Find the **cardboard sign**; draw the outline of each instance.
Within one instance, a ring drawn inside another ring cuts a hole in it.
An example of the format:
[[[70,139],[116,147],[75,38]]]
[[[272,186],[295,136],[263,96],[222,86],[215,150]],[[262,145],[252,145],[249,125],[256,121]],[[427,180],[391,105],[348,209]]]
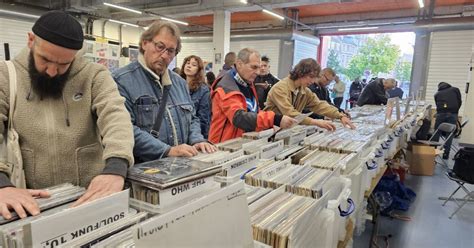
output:
[[[238,182],[191,203],[183,206],[165,214],[156,216],[131,228],[134,241],[136,247],[253,247],[252,234],[248,206],[243,182]]]
[[[90,233],[120,220],[128,215],[129,201],[129,191],[128,189],[109,196],[77,207],[64,210],[55,214],[34,220],[23,227],[25,247],[51,247],[66,246],[67,242],[71,241],[86,234]]]

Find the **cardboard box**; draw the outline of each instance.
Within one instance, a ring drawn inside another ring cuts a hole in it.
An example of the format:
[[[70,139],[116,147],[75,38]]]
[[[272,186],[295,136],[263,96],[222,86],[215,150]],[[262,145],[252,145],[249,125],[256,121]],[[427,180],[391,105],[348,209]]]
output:
[[[409,144],[407,152],[407,161],[409,168],[410,174],[414,175],[431,176],[434,174],[435,162],[435,157],[439,154],[439,150],[436,150],[434,147],[423,144]]]

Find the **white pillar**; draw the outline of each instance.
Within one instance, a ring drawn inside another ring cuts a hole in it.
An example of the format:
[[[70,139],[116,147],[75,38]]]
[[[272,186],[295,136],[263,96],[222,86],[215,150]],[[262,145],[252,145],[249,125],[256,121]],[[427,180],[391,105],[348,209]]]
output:
[[[222,67],[224,63],[224,58],[225,54],[229,52],[230,46],[230,18],[231,12],[223,10],[219,10],[214,12],[213,25],[213,46],[214,50],[213,67],[213,71],[217,76]]]

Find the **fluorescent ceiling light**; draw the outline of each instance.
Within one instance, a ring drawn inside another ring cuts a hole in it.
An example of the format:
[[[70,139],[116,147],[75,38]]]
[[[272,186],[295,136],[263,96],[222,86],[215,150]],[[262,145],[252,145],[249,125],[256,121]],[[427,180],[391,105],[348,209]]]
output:
[[[111,22],[112,22],[116,23],[130,26],[135,27],[137,27],[138,29],[139,25],[129,23],[121,21],[110,19],[108,20]]]
[[[172,22],[187,26],[189,25],[189,23],[173,19],[165,17],[160,17],[161,19]]]
[[[419,6],[419,8],[424,8],[424,0],[418,0]]]
[[[0,13],[6,14],[19,16],[24,17],[32,18],[36,18],[36,19],[40,17],[41,16],[35,15],[24,13],[13,11],[6,10],[0,9]]]
[[[248,1],[246,0],[240,0],[240,2],[244,4],[248,4]]]
[[[103,4],[107,6],[123,10],[131,12],[138,14],[142,14],[142,12],[140,11],[125,7],[117,5],[104,2]]]
[[[369,30],[378,29],[378,27],[356,27],[352,28],[339,28],[338,31],[349,31],[364,30]]]
[[[264,9],[263,8],[263,12],[264,12],[280,19],[283,20],[285,19],[285,17],[271,11]]]

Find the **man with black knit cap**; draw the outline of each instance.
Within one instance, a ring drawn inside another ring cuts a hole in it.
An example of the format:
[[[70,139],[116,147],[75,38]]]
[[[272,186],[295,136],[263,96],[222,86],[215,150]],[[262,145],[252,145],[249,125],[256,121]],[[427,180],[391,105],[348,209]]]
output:
[[[10,182],[11,171],[4,161],[0,161],[0,214],[8,220],[11,216],[10,211],[14,210],[23,219],[28,213],[34,215],[39,214],[39,208],[33,197],[48,197],[48,193],[39,189],[63,183],[70,183],[87,187],[87,192],[74,204],[76,205],[103,197],[122,190],[128,166],[133,164],[133,135],[130,117],[124,105],[124,99],[120,96],[115,83],[106,68],[98,64],[86,62],[78,52],[83,47],[83,33],[81,25],[73,17],[62,11],[51,11],[41,16],[28,34],[28,46],[18,54],[13,61],[17,77],[16,105],[14,111],[13,124],[19,136],[26,180],[26,185],[29,190],[17,188]],[[5,124],[9,118],[9,76],[6,63],[0,62],[0,121],[0,134],[5,132]]]

